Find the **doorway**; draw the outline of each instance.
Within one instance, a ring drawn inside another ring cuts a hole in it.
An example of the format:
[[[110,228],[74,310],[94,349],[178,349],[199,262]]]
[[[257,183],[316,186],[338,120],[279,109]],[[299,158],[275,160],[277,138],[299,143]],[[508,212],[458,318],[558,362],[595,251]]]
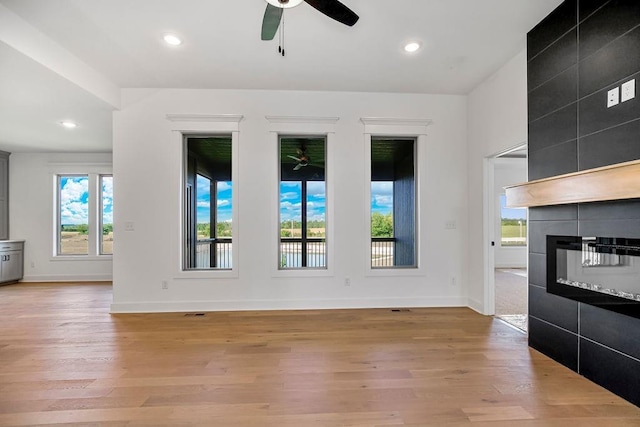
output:
[[[521,330],[526,332],[528,315],[527,228],[528,218],[526,209],[517,209],[507,208],[504,187],[527,181],[527,148],[523,145],[496,155],[488,159],[488,165],[491,170],[487,175],[490,179],[485,188],[486,195],[485,200],[491,207],[487,210],[489,219],[488,236],[492,250],[492,256],[487,258],[488,262],[487,270],[491,277],[486,286],[492,286],[491,314]]]

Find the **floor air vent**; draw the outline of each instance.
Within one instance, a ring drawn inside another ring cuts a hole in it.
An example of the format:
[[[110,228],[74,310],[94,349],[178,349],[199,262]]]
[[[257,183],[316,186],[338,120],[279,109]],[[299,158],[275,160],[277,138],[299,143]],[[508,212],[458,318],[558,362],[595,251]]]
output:
[[[205,316],[205,313],[187,313],[183,316],[187,317],[204,316]]]

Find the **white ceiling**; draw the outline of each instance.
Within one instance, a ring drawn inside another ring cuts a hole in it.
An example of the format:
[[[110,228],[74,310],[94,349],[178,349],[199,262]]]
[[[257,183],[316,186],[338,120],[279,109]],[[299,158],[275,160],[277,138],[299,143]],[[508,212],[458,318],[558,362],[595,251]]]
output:
[[[260,27],[266,3],[260,0],[0,0],[0,149],[10,151],[111,151],[111,111],[118,108],[117,88],[151,87],[396,92],[444,94],[467,94],[525,46],[525,34],[562,1],[554,0],[341,0],[360,16],[359,23],[350,28],[331,20],[305,3],[285,12],[287,56],[283,58],[277,54],[277,41],[260,41]],[[183,45],[171,49],[160,40],[165,32],[174,32],[184,39]],[[415,54],[406,54],[401,48],[408,40],[418,40],[424,47]],[[63,119],[74,119],[81,125],[71,132],[57,125]]]

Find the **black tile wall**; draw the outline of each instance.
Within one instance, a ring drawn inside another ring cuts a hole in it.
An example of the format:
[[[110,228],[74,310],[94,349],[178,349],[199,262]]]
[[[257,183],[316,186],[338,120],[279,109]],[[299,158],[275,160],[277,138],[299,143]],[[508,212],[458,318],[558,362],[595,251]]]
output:
[[[628,316],[608,310],[586,304],[581,304],[580,310],[581,316],[581,335],[592,340],[611,348],[614,348],[628,355],[640,360],[640,319]]]
[[[577,141],[573,140],[561,144],[555,145],[545,149],[532,152],[529,153],[529,163],[528,176],[530,180],[534,180],[577,171],[578,166],[577,159]]]
[[[534,317],[529,315],[529,325],[528,323],[529,333],[528,340],[531,347],[550,357],[560,363],[577,372],[578,362],[578,336]]]
[[[571,66],[577,63],[577,28],[574,28],[553,44],[529,62],[528,71],[528,88],[531,90],[539,86],[546,81],[557,75]]]
[[[540,86],[531,90],[528,95],[528,109],[529,121],[535,120],[554,111],[566,106],[571,103],[576,101],[577,81],[577,66],[572,66]]]
[[[577,0],[567,0],[560,5],[549,15],[541,22],[529,32],[527,39],[527,45],[528,59],[533,58],[577,24]]]
[[[545,288],[541,288],[537,286],[529,286],[529,315],[575,333],[578,333],[578,302],[552,294],[547,293]]]
[[[583,22],[580,23],[580,40],[579,57],[584,58],[592,54],[628,31],[640,24],[640,2],[637,0],[612,0]]]
[[[603,218],[614,219],[636,219],[640,217],[640,200],[624,200],[626,201],[604,202],[581,204],[578,207],[578,213],[580,220],[598,220]]]
[[[529,220],[535,221],[538,220],[578,220],[578,204],[568,204],[566,205],[544,206],[529,208]]]
[[[640,406],[640,362],[620,353],[600,345],[584,339],[580,339],[580,373],[591,380],[635,404]]]
[[[530,153],[564,142],[577,138],[577,103],[573,103],[565,107],[530,123],[529,126],[528,149]]]
[[[580,154],[578,165],[578,170],[584,170],[617,163],[640,159],[640,118],[634,121],[599,132],[580,139],[578,143],[578,150]]]
[[[631,79],[636,78],[636,94],[640,95],[640,0],[566,0],[528,34],[528,60],[529,180],[536,179],[633,160],[640,159],[640,96],[607,108],[607,91]],[[640,406],[640,320],[600,308],[546,293],[546,236],[550,234],[640,238],[640,199],[560,206],[537,207],[529,209],[529,345],[634,403]]]
[[[637,72],[640,68],[640,55],[636,54],[640,51],[640,27],[636,27],[635,29],[612,42],[592,55],[581,60],[579,70],[579,96],[583,97],[601,89],[606,86],[626,78]]]
[[[608,90],[619,86],[619,83],[608,85],[591,95],[584,98],[579,101],[579,136],[581,137],[625,123],[640,117],[640,103],[633,99],[608,108],[606,103]],[[635,78],[637,82],[640,77],[640,73],[636,73],[628,79]]]
[[[579,21],[582,21],[589,17],[598,9],[610,1],[611,0],[580,0],[578,7],[579,13],[578,11],[579,18],[578,16]]]
[[[546,289],[546,283],[547,279],[546,274],[546,254],[529,253],[528,276],[530,285],[535,286],[541,287]]]

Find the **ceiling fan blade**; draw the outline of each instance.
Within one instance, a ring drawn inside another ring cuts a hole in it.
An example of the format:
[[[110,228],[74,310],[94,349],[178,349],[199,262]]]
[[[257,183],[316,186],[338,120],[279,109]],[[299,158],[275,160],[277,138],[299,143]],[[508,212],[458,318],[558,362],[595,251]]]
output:
[[[292,169],[295,171],[299,170],[300,168],[301,170],[302,164],[298,164]]]
[[[301,159],[291,155],[287,155],[287,157],[297,161],[300,162],[303,160]]]
[[[261,40],[272,40],[277,32],[281,20],[283,9],[267,4],[267,5],[263,19],[262,26]]]
[[[352,26],[359,20],[359,16],[338,0],[306,0],[304,1],[322,13],[331,18],[348,26]]]

